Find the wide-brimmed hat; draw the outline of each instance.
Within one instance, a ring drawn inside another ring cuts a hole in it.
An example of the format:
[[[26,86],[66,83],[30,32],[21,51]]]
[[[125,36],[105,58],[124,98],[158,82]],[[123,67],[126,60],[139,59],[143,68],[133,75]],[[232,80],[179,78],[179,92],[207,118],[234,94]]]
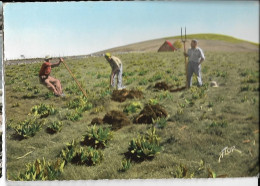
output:
[[[218,85],[216,81],[211,81],[210,84],[211,87],[218,87]]]
[[[52,59],[52,57],[48,55],[47,56],[46,55],[44,59],[46,60],[48,60]]]

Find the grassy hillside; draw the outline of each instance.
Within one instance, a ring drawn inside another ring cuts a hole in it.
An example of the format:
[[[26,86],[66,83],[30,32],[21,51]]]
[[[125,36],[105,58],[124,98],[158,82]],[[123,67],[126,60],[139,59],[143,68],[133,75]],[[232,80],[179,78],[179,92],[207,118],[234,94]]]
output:
[[[190,40],[195,38],[199,40],[199,46],[205,51],[220,51],[241,52],[258,52],[259,50],[259,43],[254,43],[239,39],[229,36],[217,34],[190,34],[192,35],[187,35],[187,41],[186,46],[190,47],[189,46]],[[166,40],[170,41],[172,43],[181,38],[180,36],[173,36],[175,37],[170,37],[162,38],[146,41],[135,43],[106,50],[107,51],[112,52],[138,52],[136,51],[143,52],[157,52],[160,47],[165,41]],[[97,52],[97,54],[104,53],[105,51],[99,51],[101,52]]]
[[[247,42],[253,44],[257,46],[259,46],[259,43],[256,43],[244,40],[229,36],[225,35],[217,34],[206,33],[204,34],[193,34],[187,35],[187,39],[192,39],[196,38],[194,39],[205,40],[215,40],[228,42],[235,43]],[[173,36],[175,37],[170,37],[164,39],[179,39],[182,37],[180,36]]]
[[[241,177],[256,176],[259,172],[259,65],[259,55],[255,52],[205,52],[206,60],[202,66],[204,86],[200,88],[196,87],[196,80],[194,76],[194,85],[191,89],[174,92],[155,90],[154,85],[159,82],[163,81],[175,88],[185,85],[184,58],[181,52],[169,53],[133,53],[117,55],[123,62],[124,76],[123,81],[128,90],[135,89],[142,91],[144,98],[128,99],[122,103],[111,100],[112,90],[108,87],[110,68],[103,57],[93,57],[82,59],[73,59],[65,61],[89,95],[86,102],[88,106],[78,121],[71,121],[77,113],[76,109],[71,107],[72,101],[82,95],[71,77],[63,65],[53,69],[52,75],[60,79],[66,96],[65,98],[54,97],[44,86],[39,84],[37,75],[41,64],[19,65],[11,65],[5,66],[5,91],[6,115],[7,177],[12,180],[16,178],[19,173],[26,171],[26,165],[44,157],[47,161],[56,160],[65,144],[74,140],[79,141],[92,127],[91,122],[94,117],[104,118],[105,114],[112,110],[124,111],[131,124],[113,132],[113,137],[106,148],[100,150],[104,155],[103,159],[100,164],[93,166],[70,163],[66,164],[62,173],[56,179],[62,180],[87,179],[180,178],[204,178],[217,176],[222,177]],[[132,161],[130,169],[122,173],[122,160],[126,158],[125,154],[128,150],[130,141],[134,138],[145,134],[154,124],[134,124],[133,121],[147,103],[157,102],[166,109],[169,115],[165,127],[161,128],[156,127],[156,133],[160,139],[161,152],[153,159],[139,162]],[[44,122],[41,129],[33,136],[26,139],[17,138],[15,130],[19,123],[33,116],[29,114],[32,107],[42,103],[53,106],[58,112],[45,118],[37,118],[35,122]],[[63,125],[60,132],[53,134],[47,133],[46,129],[55,120],[62,121]],[[226,146],[231,147],[235,146],[235,150],[223,156],[219,161],[220,153]],[[131,111],[127,110],[133,102],[139,102],[141,107]],[[219,83],[219,88],[210,87],[209,83],[213,80]]]

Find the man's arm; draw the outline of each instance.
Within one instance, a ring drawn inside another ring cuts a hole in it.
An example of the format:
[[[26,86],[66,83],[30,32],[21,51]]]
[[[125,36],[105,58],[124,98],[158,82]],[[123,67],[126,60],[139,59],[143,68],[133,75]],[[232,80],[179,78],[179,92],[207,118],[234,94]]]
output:
[[[59,62],[53,63],[52,63],[51,67],[56,67],[60,65],[60,64],[63,60],[63,58],[59,58]]]
[[[201,60],[200,58],[199,66],[205,59],[205,58],[204,54],[202,50],[200,50]]]
[[[114,75],[115,74],[111,73],[110,78],[110,86],[112,86],[112,81],[114,77]]]
[[[199,65],[206,59],[203,58],[201,58],[199,64]]]

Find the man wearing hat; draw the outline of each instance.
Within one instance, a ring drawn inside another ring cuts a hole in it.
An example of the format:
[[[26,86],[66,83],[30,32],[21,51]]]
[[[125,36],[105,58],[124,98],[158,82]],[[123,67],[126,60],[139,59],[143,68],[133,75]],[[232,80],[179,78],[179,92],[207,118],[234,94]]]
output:
[[[202,86],[201,65],[201,64],[205,59],[204,53],[203,52],[201,48],[197,47],[198,41],[194,39],[191,42],[191,48],[187,50],[189,51],[187,52],[188,53],[184,52],[184,56],[189,58],[188,67],[187,66],[188,72],[188,87],[191,87],[192,85],[192,77],[193,73],[195,73],[197,77],[199,87],[200,86]]]
[[[115,87],[115,78],[116,78],[115,76],[117,75],[117,86],[118,90],[120,90],[126,87],[122,85],[122,79],[123,67],[122,63],[120,59],[114,56],[110,56],[112,55],[110,53],[106,53],[105,56],[105,57],[107,61],[110,65],[112,69],[110,77],[110,85],[111,87]]]
[[[46,61],[43,63],[39,72],[39,75],[40,83],[44,84],[47,88],[54,92],[55,95],[58,96],[64,96],[63,92],[62,94],[62,89],[61,84],[59,80],[54,78],[50,76],[51,70],[51,68],[59,66],[60,64],[63,60],[63,58],[61,58],[60,57],[59,62],[55,63],[50,63],[50,60],[53,59],[49,56],[46,56],[44,60]]]

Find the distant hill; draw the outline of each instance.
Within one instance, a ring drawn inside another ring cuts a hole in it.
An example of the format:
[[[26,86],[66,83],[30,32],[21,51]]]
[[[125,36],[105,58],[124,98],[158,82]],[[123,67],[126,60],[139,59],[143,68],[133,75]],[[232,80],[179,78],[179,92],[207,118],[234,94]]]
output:
[[[259,44],[239,39],[229,36],[217,34],[193,34],[191,35],[187,35],[187,40],[186,47],[189,48],[191,39],[198,39],[199,43],[199,47],[200,47],[205,51],[231,51],[229,52],[235,51],[239,52],[246,51],[259,51]],[[94,54],[99,54],[107,52],[115,53],[134,52],[156,52],[159,48],[164,42],[166,40],[170,41],[172,43],[177,40],[180,40],[181,36],[175,36],[173,37],[161,38],[152,40],[135,43],[123,46],[113,48],[97,52]]]
[[[259,43],[255,43],[239,39],[229,36],[217,34],[194,34],[190,35],[187,35],[187,39],[186,46],[187,50],[190,46],[191,39],[197,39],[199,43],[199,47],[203,49],[203,51],[216,51],[239,52],[259,52]],[[102,55],[106,52],[117,53],[140,52],[157,52],[161,45],[167,40],[172,43],[177,40],[180,40],[180,36],[175,36],[173,37],[168,37],[151,40],[135,43],[123,46],[108,49],[97,52],[91,54],[72,56],[64,56],[64,58],[83,58],[91,56],[98,56]],[[6,60],[4,61],[6,65],[11,64],[29,63],[33,63],[42,62],[42,58],[34,58],[30,59],[26,59]]]
[[[187,39],[195,39],[193,38],[197,39],[208,40],[213,40],[224,41],[234,43],[238,43],[247,42],[253,44],[257,46],[259,46],[259,44],[257,43],[255,43],[248,41],[240,39],[230,36],[218,34],[204,33],[206,34],[193,34],[187,35]],[[179,39],[182,37],[178,36],[173,36],[175,37],[164,38],[167,39]]]

